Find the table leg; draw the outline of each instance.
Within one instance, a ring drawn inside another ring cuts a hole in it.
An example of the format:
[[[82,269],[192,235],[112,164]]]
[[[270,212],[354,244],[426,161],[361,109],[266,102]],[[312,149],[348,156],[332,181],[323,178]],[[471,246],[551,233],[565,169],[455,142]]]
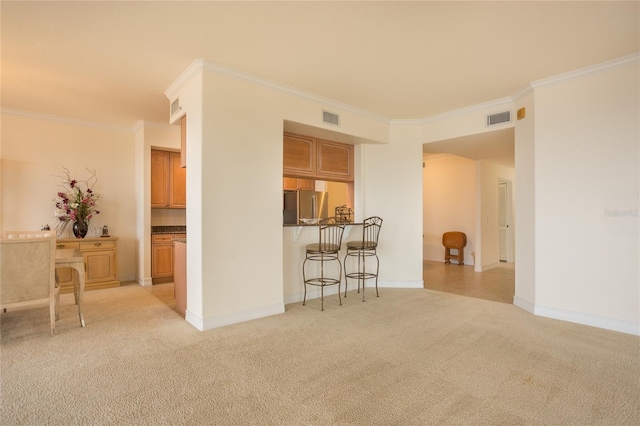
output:
[[[74,281],[74,293],[75,301],[78,307],[78,313],[80,321],[81,327],[85,327],[85,322],[82,311],[82,302],[85,284],[85,274],[83,269],[78,266],[73,267],[77,273],[78,279]]]

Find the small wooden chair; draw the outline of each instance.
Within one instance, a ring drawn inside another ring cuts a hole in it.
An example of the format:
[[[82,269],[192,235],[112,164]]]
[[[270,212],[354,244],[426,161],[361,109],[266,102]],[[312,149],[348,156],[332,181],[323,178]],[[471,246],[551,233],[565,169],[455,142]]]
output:
[[[467,239],[465,234],[461,232],[447,232],[443,234],[442,243],[445,248],[445,264],[449,264],[451,259],[457,260],[459,265],[464,265],[464,248],[467,243]],[[456,250],[457,254],[452,254],[451,249]]]

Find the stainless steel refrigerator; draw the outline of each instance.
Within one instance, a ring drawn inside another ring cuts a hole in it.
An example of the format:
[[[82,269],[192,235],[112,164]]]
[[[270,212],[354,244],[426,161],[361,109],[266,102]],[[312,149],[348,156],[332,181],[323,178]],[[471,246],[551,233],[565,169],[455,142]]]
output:
[[[284,203],[283,214],[284,224],[297,224],[303,222],[301,219],[323,219],[328,217],[328,193],[319,191],[302,190],[298,191],[284,191]]]

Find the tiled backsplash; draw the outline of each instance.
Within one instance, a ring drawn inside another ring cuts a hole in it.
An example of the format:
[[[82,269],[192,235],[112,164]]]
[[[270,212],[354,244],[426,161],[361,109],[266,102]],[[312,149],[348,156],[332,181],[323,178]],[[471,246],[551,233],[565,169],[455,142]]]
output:
[[[173,234],[186,234],[186,225],[170,225],[168,226],[151,226],[151,234],[166,234],[168,233]]]

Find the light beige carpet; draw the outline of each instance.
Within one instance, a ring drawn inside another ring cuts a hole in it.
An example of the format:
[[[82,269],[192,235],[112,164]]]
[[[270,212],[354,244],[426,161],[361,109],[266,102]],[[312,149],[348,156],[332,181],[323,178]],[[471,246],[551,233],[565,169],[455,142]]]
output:
[[[86,293],[85,307],[86,329],[79,328],[74,306],[63,306],[56,337],[49,337],[46,308],[1,314],[1,425],[85,424],[156,425],[194,424],[237,425],[269,424],[274,425],[476,425],[487,424],[510,425],[636,425],[640,423],[640,341],[639,337],[533,316],[511,305],[421,289],[381,289],[381,298],[370,297],[363,304],[354,292],[339,307],[336,295],[325,298],[325,312],[319,311],[319,299],[287,306],[286,314],[203,332],[197,331],[144,287],[130,286]]]

